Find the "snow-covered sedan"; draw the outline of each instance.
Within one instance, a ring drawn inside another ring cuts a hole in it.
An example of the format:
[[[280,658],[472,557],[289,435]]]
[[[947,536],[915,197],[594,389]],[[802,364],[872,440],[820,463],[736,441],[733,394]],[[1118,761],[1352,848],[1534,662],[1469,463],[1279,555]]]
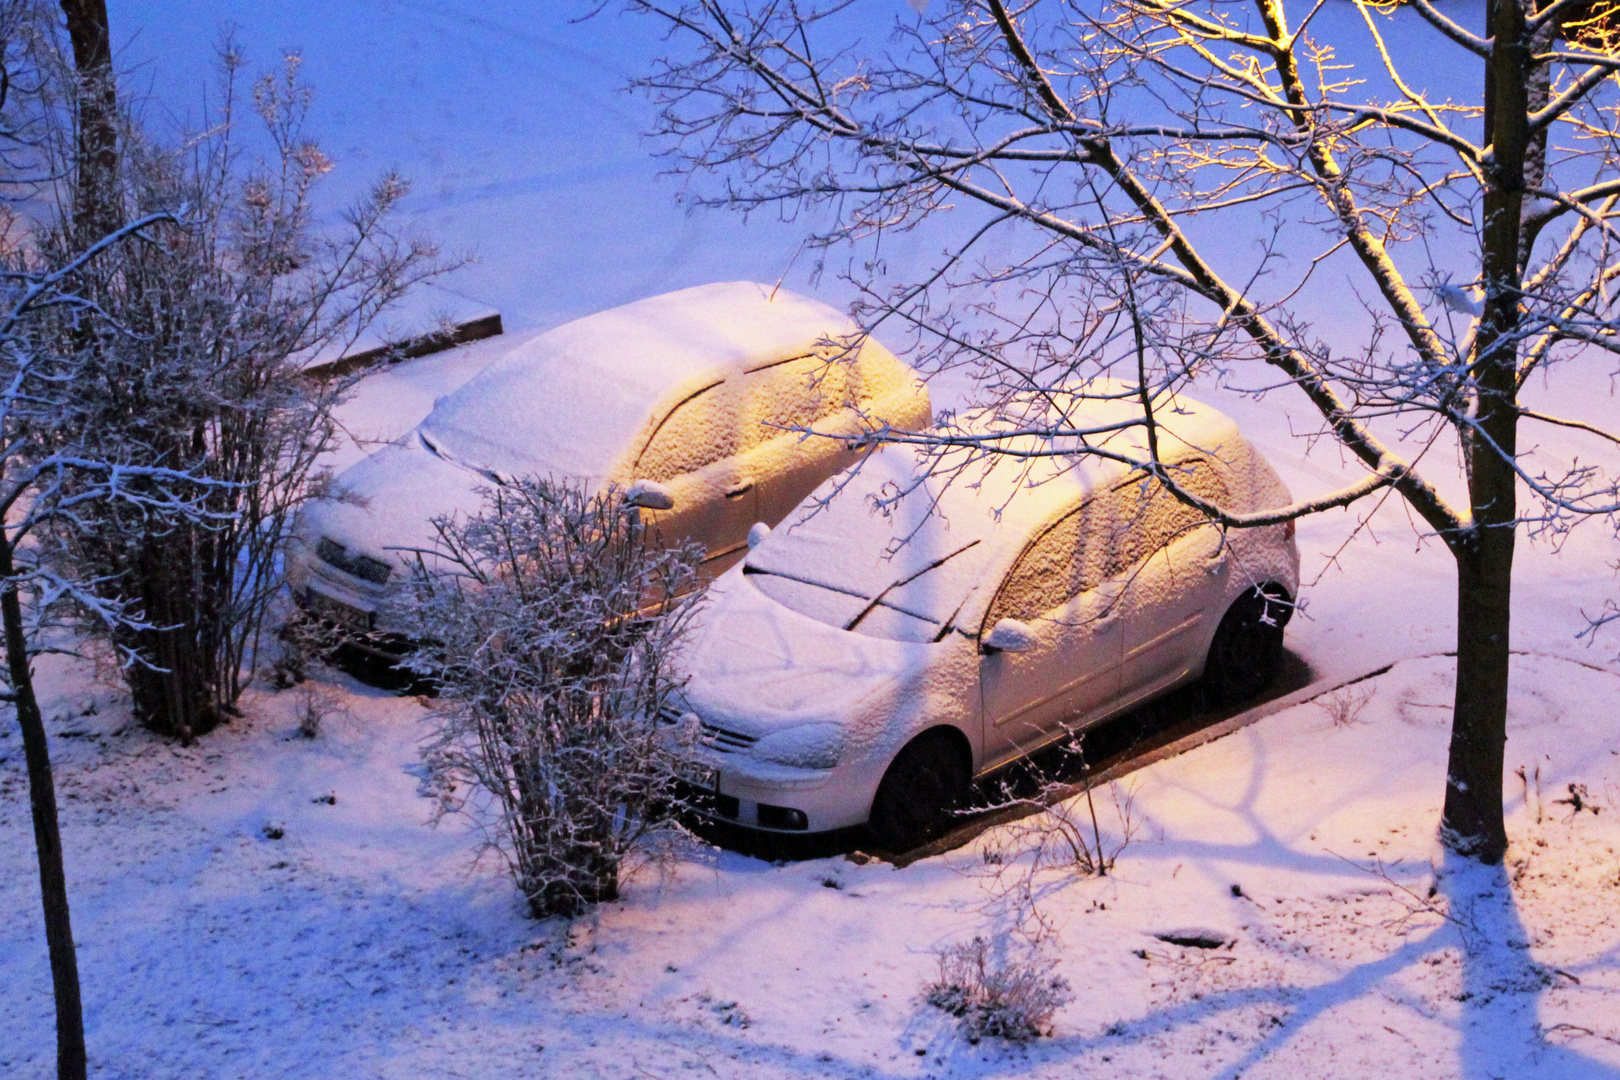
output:
[[[287,576],[294,595],[304,608],[356,633],[348,645],[390,664],[399,645],[377,621],[389,583],[437,538],[431,520],[479,510],[481,488],[513,475],[569,477],[622,488],[670,541],[693,540],[707,548],[706,571],[715,575],[740,557],[753,524],[777,522],[825,479],[858,460],[861,435],[883,424],[910,431],[932,423],[928,391],[910,368],[828,305],[767,286],[739,281],[695,287],[594,314],[525,340],[441,401],[413,431],[340,474],[329,497],[310,502],[298,519]],[[845,439],[802,436],[809,427]]]
[[[712,587],[686,662],[690,676],[681,704],[666,719],[699,727],[698,783],[711,791],[718,815],[763,830],[818,832],[868,823],[888,850],[907,850],[939,832],[970,782],[1050,743],[1202,676],[1216,701],[1236,702],[1260,691],[1276,673],[1300,569],[1291,522],[1223,532],[1147,474],[1098,457],[1003,458],[986,472],[978,464],[953,478],[919,451],[893,446],[870,456],[827,506],[770,533]],[[1224,414],[1184,397],[1160,410],[1159,452],[1182,489],[1236,513],[1286,506],[1291,498],[1276,474]],[[1117,432],[1104,446],[1143,461],[1139,430]]]

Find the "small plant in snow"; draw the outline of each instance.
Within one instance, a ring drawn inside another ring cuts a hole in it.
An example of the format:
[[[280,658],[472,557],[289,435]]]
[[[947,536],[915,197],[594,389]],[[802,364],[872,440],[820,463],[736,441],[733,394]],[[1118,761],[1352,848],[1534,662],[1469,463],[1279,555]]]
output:
[[[260,670],[260,680],[277,692],[303,684],[310,676],[312,669],[335,649],[339,640],[337,631],[333,627],[295,611],[282,624],[276,635],[274,657]]]
[[[1350,726],[1358,722],[1361,713],[1375,693],[1375,686],[1368,684],[1358,689],[1353,686],[1343,686],[1317,699],[1315,703],[1325,711],[1334,726]]]
[[[1139,824],[1133,815],[1133,795],[1110,782],[1108,788],[1118,829],[1105,838],[1101,828],[1082,734],[1074,735],[1064,749],[1065,756],[1078,764],[1082,779],[1077,785],[1059,778],[1073,773],[1069,764],[1050,773],[1032,762],[1027,764],[1028,774],[1036,786],[1032,795],[1017,794],[1010,782],[1003,783],[998,807],[1026,807],[1029,815],[1009,825],[982,853],[985,866],[995,867],[998,876],[1015,869],[1029,878],[1049,869],[1105,878],[1118,857],[1131,842]]]
[[[1134,811],[1133,792],[1112,782],[1106,792],[1114,813],[1100,815],[1094,780],[1072,785],[1050,777],[1032,765],[1033,779],[1040,785],[1032,795],[1015,795],[1010,782],[1004,785],[999,807],[1021,809],[1026,815],[990,833],[981,851],[981,870],[987,889],[1000,904],[1009,905],[1015,924],[1034,923],[1043,933],[1052,929],[1040,908],[1041,898],[1081,877],[1108,877],[1121,853],[1130,845],[1140,825]],[[1078,737],[1067,752],[1077,755],[1082,752]],[[1111,818],[1107,834],[1102,829],[1102,818]]]
[[[310,683],[305,683],[297,690],[296,711],[297,725],[296,736],[310,741],[318,738],[326,721],[343,708],[329,691]]]
[[[438,520],[439,543],[431,555],[454,572],[430,573],[423,558],[402,600],[401,621],[424,646],[410,663],[439,681],[438,734],[425,758],[440,787],[465,793],[453,806],[481,818],[536,916],[573,915],[592,903],[614,898],[629,859],[657,859],[671,849],[650,843],[661,830],[677,827],[676,770],[694,732],[662,721],[680,684],[671,666],[694,604],[698,550],[662,547],[613,489],[592,496],[576,483],[518,478],[489,489],[482,513],[468,521]]]
[[[940,971],[937,980],[925,987],[925,1002],[961,1019],[963,1032],[972,1042],[988,1035],[1019,1043],[1050,1034],[1053,1014],[1073,997],[1066,979],[1052,974],[1055,963],[1041,960],[1035,950],[1021,960],[1010,959],[983,937],[936,951]]]

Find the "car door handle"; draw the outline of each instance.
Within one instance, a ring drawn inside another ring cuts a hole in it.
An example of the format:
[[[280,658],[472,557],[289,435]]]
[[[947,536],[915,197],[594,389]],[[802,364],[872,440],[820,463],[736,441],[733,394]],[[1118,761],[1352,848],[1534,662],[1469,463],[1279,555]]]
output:
[[[749,479],[724,492],[726,499],[735,499],[741,497],[754,489],[755,485],[755,481]]]

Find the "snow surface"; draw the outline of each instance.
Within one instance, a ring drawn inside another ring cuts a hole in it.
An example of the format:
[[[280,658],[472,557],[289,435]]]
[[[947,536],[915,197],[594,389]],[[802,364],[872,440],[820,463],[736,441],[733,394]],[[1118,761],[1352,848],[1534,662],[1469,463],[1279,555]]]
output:
[[[1108,879],[1053,878],[1039,889],[1052,953],[1076,992],[1048,1039],[1026,1050],[961,1040],[951,1019],[918,1000],[939,948],[1012,925],[982,852],[1018,839],[998,829],[977,847],[898,870],[834,858],[783,866],[702,850],[572,927],[527,921],[512,884],[455,818],[429,828],[434,801],[416,772],[425,709],[327,676],[315,692],[251,690],[242,719],[191,749],[161,744],[133,727],[108,675],[55,657],[40,663],[58,778],[93,1070],[99,1078],[358,1077],[1072,1077],[1599,1078],[1620,1076],[1620,753],[1613,637],[1590,649],[1572,637],[1612,589],[1613,539],[1599,527],[1576,532],[1557,553],[1527,540],[1517,553],[1512,720],[1507,749],[1511,848],[1505,870],[1447,874],[1433,835],[1441,795],[1455,610],[1451,561],[1391,499],[1349,545],[1353,513],[1330,513],[1299,523],[1308,606],[1288,626],[1288,644],[1330,682],[1395,662],[1351,723],[1336,724],[1324,704],[1305,704],[1131,778],[1137,833]],[[682,213],[641,139],[649,109],[618,89],[661,46],[651,24],[568,21],[587,6],[502,0],[333,0],[319,5],[216,0],[111,0],[120,53],[169,111],[185,113],[210,79],[217,28],[233,21],[253,63],[302,47],[339,197],[395,164],[418,182],[409,207],[416,223],[481,259],[454,286],[522,332],[700,281],[777,278],[838,305],[849,297],[798,250],[804,223]],[[0,898],[12,914],[0,932],[0,1077],[36,1080],[54,1072],[51,1003],[19,736],[0,725]],[[1201,387],[1304,498],[1356,475],[1325,442],[1310,453],[1293,434],[1318,425],[1304,408]],[[351,429],[386,441],[413,427],[467,376],[426,359],[371,378],[347,410]],[[1604,371],[1528,386],[1529,405],[1590,422],[1611,419],[1615,400]],[[1340,281],[1316,287],[1323,327],[1360,331],[1363,317]],[[885,238],[884,257],[900,278],[932,250],[924,231]],[[1598,450],[1575,433],[1538,431],[1524,441],[1550,462]],[[1151,935],[1194,926],[1232,938],[1230,949],[1177,948]],[[304,708],[335,708],[315,741],[289,738]],[[1555,802],[1583,783],[1600,814]],[[1102,798],[1103,827],[1119,834],[1112,799]],[[1360,17],[1328,6],[1316,25]]]
[[[1449,662],[1413,657],[1366,686],[1373,695],[1343,724],[1320,704],[1300,705],[1190,754],[1147,768],[1098,800],[1106,844],[1117,843],[1123,799],[1136,833],[1105,880],[1053,873],[1035,883],[1047,948],[1076,995],[1056,1016],[1053,1036],[1024,1049],[962,1039],[953,1020],[919,999],[940,948],[1021,922],[984,853],[1020,844],[1007,828],[969,848],[903,869],[831,858],[781,866],[695,849],[667,876],[636,879],[622,900],[571,926],[528,921],[511,883],[458,820],[427,826],[435,803],[415,767],[424,708],[333,680],[305,690],[249,693],[246,718],[192,749],[163,744],[134,727],[115,693],[61,662],[45,668],[95,1077],[682,1077],[1070,1077],[1104,1071],[1128,1077],[1620,1077],[1615,998],[1620,992],[1620,759],[1610,717],[1620,675],[1551,656],[1516,658],[1509,767],[1527,766],[1528,805],[1513,779],[1508,864],[1498,872],[1448,870],[1433,836],[1445,752]],[[9,728],[0,742],[0,899],[16,914],[0,937],[0,1075],[30,1080],[53,1071],[52,1021],[19,740]],[[1195,926],[1232,942],[1213,951],[1168,944],[1156,937]],[[315,740],[296,738],[297,717],[308,707],[332,709]],[[1601,814],[1558,803],[1582,783]]]

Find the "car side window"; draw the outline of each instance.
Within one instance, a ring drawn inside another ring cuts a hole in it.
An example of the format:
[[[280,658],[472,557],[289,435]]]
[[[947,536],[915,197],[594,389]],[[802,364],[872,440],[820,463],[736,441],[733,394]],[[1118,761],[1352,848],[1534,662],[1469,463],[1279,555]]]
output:
[[[1029,621],[1120,575],[1208,520],[1201,512],[1178,501],[1163,484],[1138,473],[1065,515],[1030,544],[1006,578],[983,623],[987,630],[1003,617]],[[1229,498],[1224,481],[1206,458],[1192,458],[1173,463],[1175,482],[1187,492],[1222,505]]]
[[[1209,521],[1202,512],[1181,502],[1160,482],[1138,472],[1114,489],[1114,530],[1113,559],[1106,575],[1112,577],[1124,572]],[[1219,505],[1225,505],[1229,498],[1227,488],[1216,468],[1206,458],[1194,457],[1170,464],[1175,483],[1185,491]]]
[[[721,380],[697,392],[671,410],[656,430],[639,457],[634,471],[637,479],[667,482],[737,453],[744,439],[739,419],[729,405],[728,385]]]
[[[1116,562],[1112,550],[1113,531],[1108,527],[1110,496],[1106,495],[1089,500],[1051,525],[1029,545],[1001,586],[984,623],[987,629],[1004,617],[1029,621],[1068,602],[1072,597],[1095,588],[1109,576],[1108,570]]]
[[[859,396],[859,374],[851,363],[811,354],[771,364],[745,373],[740,380],[743,423],[743,449],[750,449],[792,432],[794,428],[808,427],[844,408]]]

